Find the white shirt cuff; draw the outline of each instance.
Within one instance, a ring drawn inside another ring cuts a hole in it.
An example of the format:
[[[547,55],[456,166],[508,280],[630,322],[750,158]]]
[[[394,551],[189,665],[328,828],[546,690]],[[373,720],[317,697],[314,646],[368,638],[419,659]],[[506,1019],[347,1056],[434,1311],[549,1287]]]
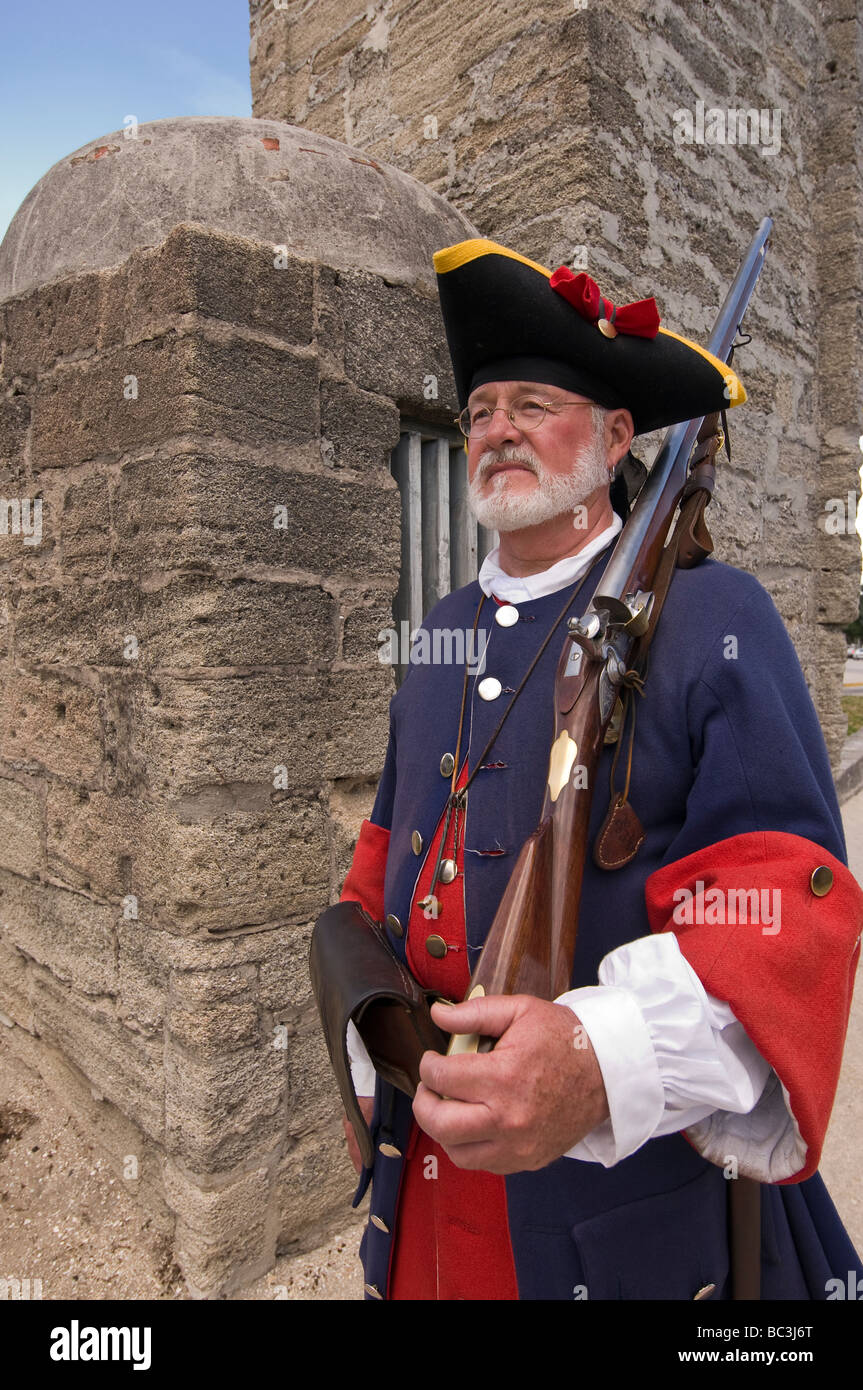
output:
[[[785,1156],[794,1145],[788,1129],[797,1130],[778,1086],[766,1084],[775,1074],[746,1034],[729,1005],[709,995],[681,953],[674,933],[662,933],[630,942],[605,956],[598,970],[600,985],[566,992],[554,1002],[565,1004],[580,1018],[594,1048],[606,1088],[611,1116],[564,1156],[613,1165],[651,1139],[696,1126],[689,1137],[711,1162],[726,1161],[719,1151],[735,1138],[729,1152],[738,1157],[746,1146],[745,1169],[754,1176],[770,1170],[770,1154],[777,1146]],[[710,1152],[695,1140],[710,1135]],[[752,1123],[731,1119],[752,1113]]]

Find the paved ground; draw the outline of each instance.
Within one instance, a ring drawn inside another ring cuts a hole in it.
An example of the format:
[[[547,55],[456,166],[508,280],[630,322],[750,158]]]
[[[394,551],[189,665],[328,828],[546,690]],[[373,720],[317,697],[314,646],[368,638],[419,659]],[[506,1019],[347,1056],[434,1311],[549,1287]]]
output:
[[[863,658],[847,659],[844,670],[843,689],[857,691],[863,690]]]
[[[863,966],[858,966],[857,981],[839,1086],[821,1164],[821,1172],[842,1218],[858,1250],[863,1253],[863,1175],[858,1154],[863,1136],[863,977]],[[863,885],[863,790],[845,803],[842,809],[850,866],[858,881]]]

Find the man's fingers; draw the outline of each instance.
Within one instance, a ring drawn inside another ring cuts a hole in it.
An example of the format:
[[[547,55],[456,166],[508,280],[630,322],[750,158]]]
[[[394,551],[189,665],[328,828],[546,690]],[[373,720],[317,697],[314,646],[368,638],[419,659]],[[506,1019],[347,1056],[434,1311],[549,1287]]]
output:
[[[466,1054],[447,1057],[435,1052],[428,1051],[422,1055],[419,1071],[421,1081],[439,1096],[464,1102],[481,1102],[487,1097],[490,1083],[497,1067],[492,1054]]]
[[[483,1036],[500,1037],[523,1010],[523,996],[492,995],[453,1005],[436,1004],[432,1006],[432,1016],[435,1023],[442,1029],[451,1033],[471,1034],[477,1033]]]
[[[421,1081],[414,1098],[413,1107],[415,1119],[422,1130],[445,1147],[490,1141],[496,1137],[496,1126],[490,1113],[484,1105],[466,1103],[451,1099],[443,1099]]]

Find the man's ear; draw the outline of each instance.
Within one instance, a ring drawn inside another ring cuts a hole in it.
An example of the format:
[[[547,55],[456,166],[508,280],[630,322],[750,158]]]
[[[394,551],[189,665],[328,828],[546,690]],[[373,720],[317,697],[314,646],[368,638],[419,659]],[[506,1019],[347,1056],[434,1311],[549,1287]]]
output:
[[[624,407],[612,410],[608,410],[605,419],[605,441],[608,459],[616,467],[620,460],[628,453],[634,434],[633,420],[630,411]]]

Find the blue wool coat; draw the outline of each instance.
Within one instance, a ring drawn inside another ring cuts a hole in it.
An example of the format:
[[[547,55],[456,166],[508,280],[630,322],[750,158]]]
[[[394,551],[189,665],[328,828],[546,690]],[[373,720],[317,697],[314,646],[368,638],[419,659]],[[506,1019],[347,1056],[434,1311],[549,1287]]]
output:
[[[586,860],[572,987],[596,984],[599,961],[615,947],[649,934],[644,882],[655,870],[731,836],[779,829],[815,842],[846,863],[843,832],[824,741],[793,646],[770,597],[753,577],[710,559],[696,569],[677,571],[653,642],[645,698],[639,702],[630,799],[644,826],[645,840],[632,863],[609,874]],[[729,1298],[727,1223],[728,1181],[679,1134],[650,1141],[612,1168],[563,1158],[540,1170],[506,1178],[510,1231],[520,1298],[565,1300],[586,1295],[592,1299],[690,1299],[708,1283],[717,1286],[713,1299]],[[470,967],[472,971],[520,848],[539,822],[554,728],[552,702],[555,673],[566,631],[561,625],[518,699],[469,792],[464,831],[464,890]],[[414,664],[391,703],[389,746],[371,821],[389,831],[384,910],[407,924],[416,883],[448,794],[449,782],[439,771],[442,754],[455,752],[464,667],[456,664]],[[818,1174],[798,1185],[762,1187],[763,1298],[824,1299],[826,1280],[862,1269]],[[466,722],[471,772],[549,628],[577,586],[518,605],[519,621],[507,629],[494,622],[495,603],[486,598],[479,620],[487,641],[484,673],[469,682]],[[357,1205],[372,1178],[371,1214],[362,1247],[368,1297],[386,1297],[402,1158],[380,1152],[380,1143],[404,1153],[410,1129],[411,1101],[378,1082],[374,1118],[375,1170],[364,1170],[353,1204]],[[439,601],[422,625],[427,629],[471,630],[482,593],[476,581]],[[611,747],[601,758],[591,817],[591,844],[607,810]],[[582,613],[608,558],[597,559],[570,613]],[[501,680],[501,697],[485,702],[475,691],[484,674]],[[813,930],[830,905],[830,897],[814,902]],[[405,960],[406,940],[390,934],[391,947]],[[410,840],[417,829],[425,850],[417,857]]]

